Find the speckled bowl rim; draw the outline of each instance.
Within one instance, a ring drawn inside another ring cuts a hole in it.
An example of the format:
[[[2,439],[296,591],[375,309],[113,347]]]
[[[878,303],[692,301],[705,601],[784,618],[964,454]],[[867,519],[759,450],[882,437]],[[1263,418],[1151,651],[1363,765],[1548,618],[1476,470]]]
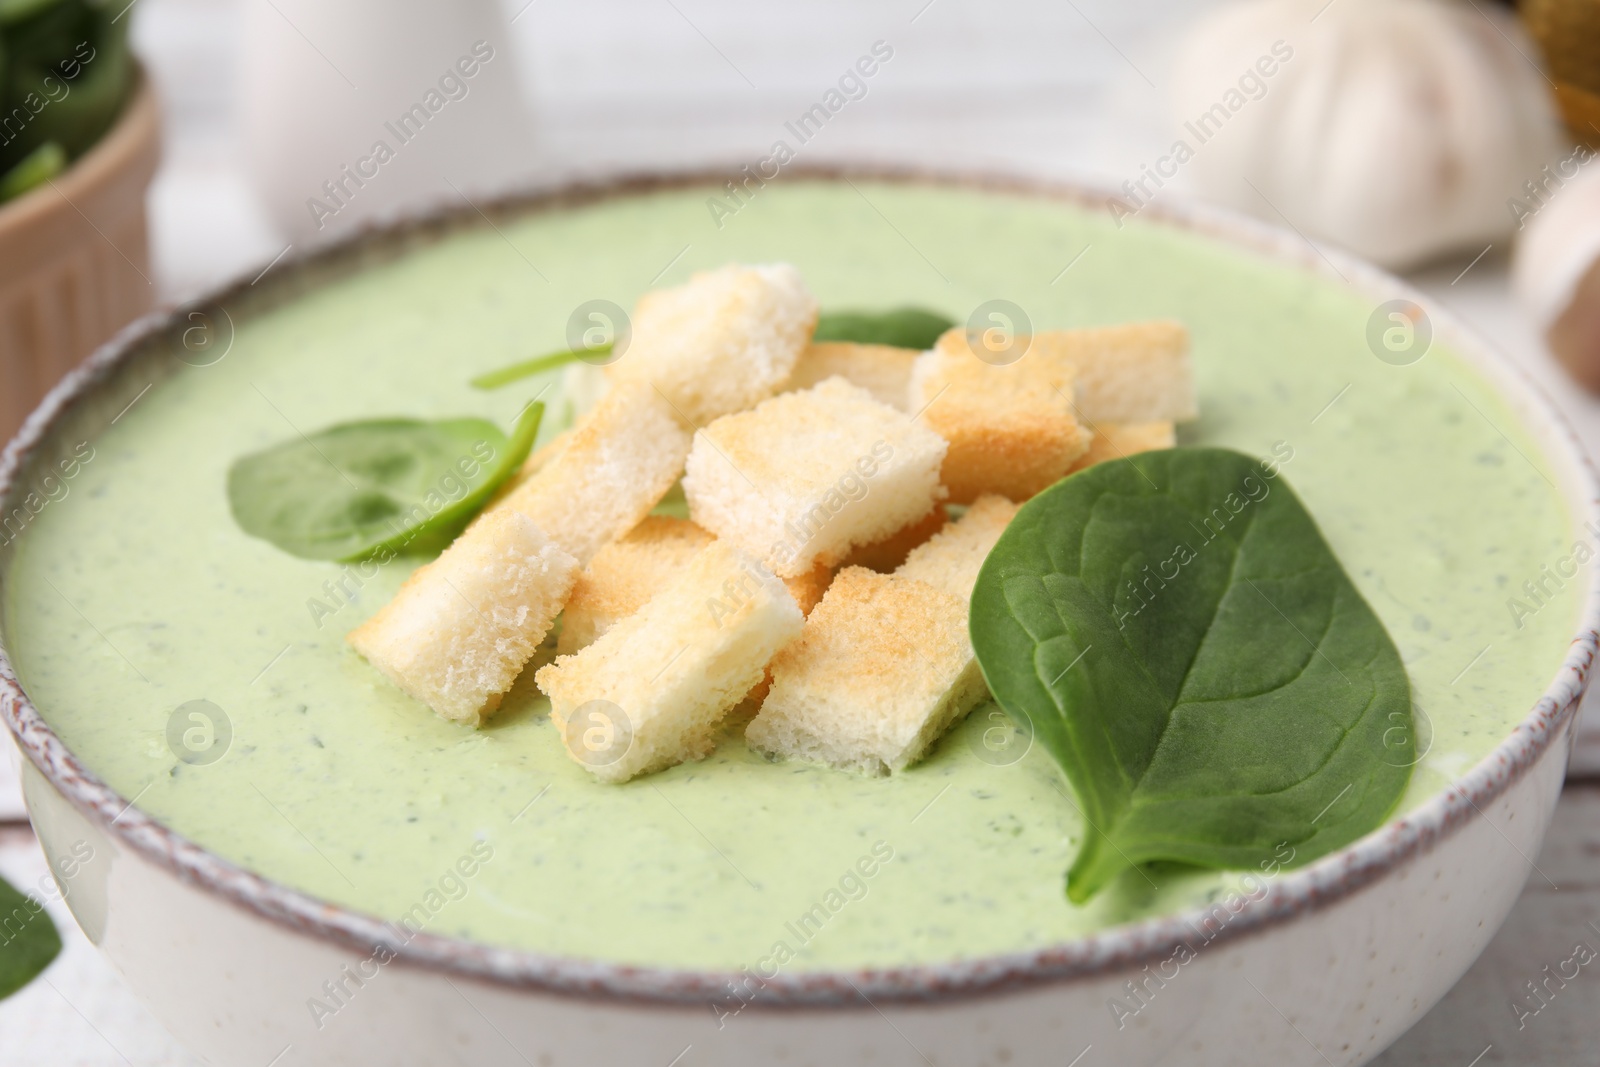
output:
[[[6,650],[0,644],[0,712],[29,760],[61,795],[118,841],[190,884],[294,932],[362,951],[385,945],[405,964],[504,986],[601,1001],[702,1007],[745,978],[740,972],[659,968],[549,955],[423,933],[405,940],[385,921],[310,896],[221,859],[135,808],[83,765],[46,723],[20,686]],[[1385,876],[1483,813],[1545,755],[1574,717],[1595,654],[1600,623],[1600,568],[1593,569],[1579,627],[1556,676],[1524,720],[1483,760],[1421,807],[1307,867],[1276,876],[1267,895],[1248,904],[1219,931],[1214,943],[1255,935],[1335,904]],[[1037,950],[903,967],[781,973],[745,998],[767,1008],[861,1008],[868,998],[873,1004],[947,1001],[1098,977],[1166,958],[1204,922],[1207,911],[1196,909],[1112,928]],[[1314,247],[1299,235],[1221,210],[1173,201],[1148,205],[1139,215],[1344,284],[1378,301],[1407,298],[1426,308],[1440,338],[1502,391],[1565,484],[1561,490],[1578,523],[1600,523],[1595,472],[1572,430],[1531,379],[1428,299],[1397,279],[1343,253]],[[270,269],[280,273],[326,263],[370,245],[403,249],[407,234],[446,234],[481,224],[491,217],[557,211],[617,198],[722,183],[728,170],[630,176],[517,192],[477,204],[440,201],[421,210],[391,213],[341,238],[284,258]],[[0,456],[0,501],[8,501],[53,428],[155,337],[181,323],[191,310],[224,305],[254,284],[242,277],[202,297],[140,319],[103,346],[48,394]],[[790,168],[783,181],[855,179],[1016,195],[1100,209],[1112,193],[1092,186],[991,175],[855,166]]]

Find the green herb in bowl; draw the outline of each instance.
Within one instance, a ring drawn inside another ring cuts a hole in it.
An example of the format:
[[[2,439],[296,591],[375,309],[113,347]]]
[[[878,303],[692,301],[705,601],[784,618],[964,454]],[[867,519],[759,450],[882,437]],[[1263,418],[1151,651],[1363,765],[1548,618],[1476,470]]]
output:
[[[487,419],[467,418],[434,421],[394,418],[345,423],[241,457],[228,472],[228,498],[235,520],[243,530],[299,557],[322,560],[352,560],[442,549],[518,469],[531,450],[545,407],[536,401],[522,411],[509,437]]]
[[[903,307],[881,312],[851,311],[824,313],[820,316],[813,337],[814,342],[834,341],[884,345],[917,350],[930,349],[940,335],[955,325],[953,321],[938,313],[915,307]]]
[[[849,342],[884,345],[917,350],[929,349],[940,335],[954,325],[953,321],[937,313],[913,307],[904,307],[881,312],[850,311],[820,314],[812,339],[817,342]],[[487,372],[472,379],[470,384],[477,389],[493,390],[526,378],[579,361],[606,362],[614,346],[608,341],[591,347],[557,350]]]
[[[1304,507],[1270,463],[1219,448],[1183,448],[1101,463],[1062,481],[1024,505],[981,568],[971,604],[971,638],[990,690],[1011,716],[1027,724],[1069,778],[1083,811],[1086,837],[1067,876],[1068,896],[1080,904],[1134,865],[1164,860],[1215,868],[1252,868],[1286,842],[1300,864],[1334,851],[1380,825],[1400,800],[1413,763],[1410,686],[1397,650],[1381,622],[1360,595]]]

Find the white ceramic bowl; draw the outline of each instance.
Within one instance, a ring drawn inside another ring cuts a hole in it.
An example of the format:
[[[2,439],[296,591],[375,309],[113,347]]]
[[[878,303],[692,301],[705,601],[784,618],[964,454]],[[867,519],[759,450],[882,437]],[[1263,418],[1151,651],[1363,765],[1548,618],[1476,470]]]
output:
[[[159,825],[82,766],[32,706],[0,650],[0,710],[26,756],[24,791],[41,843],[58,872],[88,844],[94,856],[68,882],[68,903],[86,932],[179,1040],[212,1064],[598,1064],[687,1065],[810,1064],[938,1065],[1361,1064],[1372,1058],[1438,1000],[1486,946],[1528,877],[1561,786],[1579,700],[1596,647],[1600,599],[1593,579],[1564,665],[1523,721],[1496,749],[1441,795],[1343,850],[1274,880],[1267,895],[1231,915],[1225,909],[1156,918],[1036,952],[893,970],[781,974],[731,1013],[730,974],[672,971],[557,958],[423,934],[403,942],[385,922],[320,901],[226,862]],[[1377,302],[1405,297],[1425,306],[1439,335],[1496,385],[1545,456],[1578,523],[1600,519],[1592,471],[1562,420],[1525,379],[1437,308],[1393,278],[1346,258],[1317,252],[1296,236],[1210,211],[1151,207],[1147,214],[1302,269],[1341,277]],[[188,307],[135,323],[46,398],[0,459],[0,499],[10,499],[61,442],[95,435],[160,368],[149,341],[184,329]],[[411,235],[482,224],[469,209],[394,221],[280,268],[279,286],[302,287],[403,246]],[[502,211],[587,200],[691,179],[649,179],[502,201]],[[1130,981],[1163,1006],[1118,1023],[1108,999],[1130,997]],[[1098,204],[1103,198],[1086,190],[1029,187],[989,178],[979,184]],[[309,1010],[328,982],[345,990],[336,1025]],[[217,308],[244,290],[243,283],[200,303]],[[1186,964],[1169,963],[1184,942],[1196,951]],[[0,551],[0,583],[12,555]]]

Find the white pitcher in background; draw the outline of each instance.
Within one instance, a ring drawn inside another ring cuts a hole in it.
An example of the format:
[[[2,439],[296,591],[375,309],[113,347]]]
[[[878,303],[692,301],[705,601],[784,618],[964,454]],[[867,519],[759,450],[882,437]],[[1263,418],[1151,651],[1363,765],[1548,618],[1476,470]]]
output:
[[[244,53],[241,88],[244,148],[251,179],[274,221],[294,240],[340,232],[358,222],[402,205],[451,198],[472,199],[532,172],[532,115],[521,94],[507,20],[497,0],[244,0]]]

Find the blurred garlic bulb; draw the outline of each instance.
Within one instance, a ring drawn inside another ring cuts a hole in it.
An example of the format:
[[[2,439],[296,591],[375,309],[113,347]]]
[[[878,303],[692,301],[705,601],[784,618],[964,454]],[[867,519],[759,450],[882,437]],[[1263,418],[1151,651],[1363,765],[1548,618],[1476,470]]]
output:
[[[1559,189],[1548,190],[1548,199],[1523,198],[1533,211],[1520,238],[1513,261],[1513,287],[1520,303],[1533,319],[1553,353],[1583,386],[1600,393],[1600,167],[1595,166],[1595,153],[1580,146],[1568,160],[1587,167]]]
[[[1558,149],[1558,127],[1546,82],[1527,57],[1536,54],[1513,19],[1486,3],[1429,0],[1250,0],[1221,10],[1200,23],[1181,51],[1174,73],[1174,104],[1198,191],[1217,201],[1346,247],[1385,266],[1404,267],[1444,252],[1477,247],[1508,234],[1514,222],[1505,203]]]

